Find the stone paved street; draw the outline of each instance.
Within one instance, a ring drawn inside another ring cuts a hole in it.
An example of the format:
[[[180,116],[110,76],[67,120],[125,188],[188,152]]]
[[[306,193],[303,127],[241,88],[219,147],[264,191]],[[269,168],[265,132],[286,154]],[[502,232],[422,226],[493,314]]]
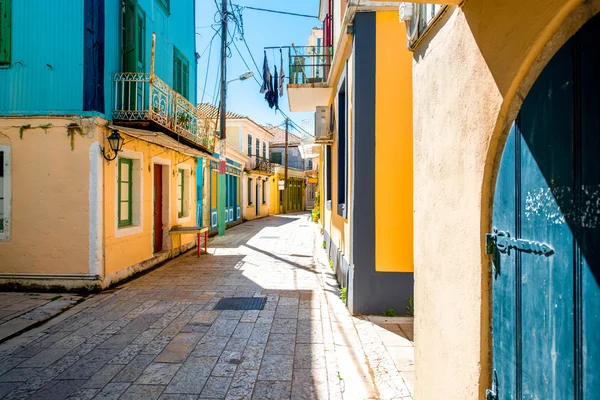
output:
[[[352,318],[338,296],[338,288],[329,266],[324,261],[317,228],[304,213],[251,221],[228,230],[226,236],[213,238],[208,254],[197,258],[193,251],[127,283],[94,296],[47,323],[0,345],[0,397],[8,399],[280,399],[342,399],[411,398],[409,377],[412,373],[412,333],[402,331],[409,325],[375,324],[366,319]],[[219,300],[226,297],[266,297],[265,309],[258,311],[213,310]],[[395,355],[386,346],[405,357],[404,376]]]

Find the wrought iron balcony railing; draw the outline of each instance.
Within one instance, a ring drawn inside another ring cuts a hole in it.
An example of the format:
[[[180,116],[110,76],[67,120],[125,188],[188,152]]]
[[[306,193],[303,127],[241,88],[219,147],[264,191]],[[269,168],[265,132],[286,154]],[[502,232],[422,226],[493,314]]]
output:
[[[215,141],[215,129],[214,122],[194,105],[170,87],[158,77],[149,73],[116,73],[113,78],[114,84],[114,104],[113,119],[115,123],[124,122],[130,125],[137,122],[155,124],[171,133],[182,137],[208,150],[213,152]]]
[[[258,156],[254,156],[251,158],[250,165],[250,169],[254,171],[259,171],[265,173],[272,174],[273,172],[273,163],[269,159],[262,157]]]
[[[321,83],[326,82],[333,57],[333,47],[329,46],[292,46],[288,48],[289,54],[289,84],[304,84]]]

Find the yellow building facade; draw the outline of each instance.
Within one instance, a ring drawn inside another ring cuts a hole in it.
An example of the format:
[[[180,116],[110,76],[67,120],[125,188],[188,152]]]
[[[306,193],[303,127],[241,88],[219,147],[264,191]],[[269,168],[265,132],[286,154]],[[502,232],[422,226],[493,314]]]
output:
[[[380,314],[390,308],[401,314],[405,312],[408,301],[413,294],[413,191],[412,122],[412,55],[398,38],[406,35],[405,26],[398,21],[398,6],[370,4],[366,6],[340,1],[322,1],[319,16],[324,22],[324,50],[317,49],[325,60],[322,70],[326,72],[321,83],[318,76],[310,77],[311,82],[292,81],[288,87],[289,109],[297,111],[318,111],[317,120],[324,119],[316,127],[316,142],[323,144],[319,165],[320,214],[326,248],[341,286],[348,288],[347,304],[352,313]],[[306,57],[316,51],[308,48]]]

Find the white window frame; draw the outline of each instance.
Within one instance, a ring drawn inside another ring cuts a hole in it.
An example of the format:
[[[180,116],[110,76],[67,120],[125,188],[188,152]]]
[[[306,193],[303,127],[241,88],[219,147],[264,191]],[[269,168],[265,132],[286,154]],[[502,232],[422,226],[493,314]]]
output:
[[[183,170],[184,174],[183,180],[184,184],[183,203],[183,216],[179,217],[177,210],[177,223],[185,223],[191,221],[191,212],[192,196],[191,165],[189,164],[181,163],[175,165],[176,176],[175,185],[177,191],[177,186],[179,170]],[[175,197],[175,198],[177,202],[177,197]]]
[[[12,173],[11,165],[12,167],[11,158],[11,150],[10,146],[0,145],[0,151],[4,153],[4,175],[3,180],[4,202],[3,212],[4,224],[4,228],[2,232],[0,232],[0,241],[10,241],[11,237],[11,197],[11,183]]]
[[[144,176],[143,165],[143,153],[139,152],[135,152],[125,149],[120,152],[118,157],[115,161],[114,176],[115,189],[114,198],[114,212],[115,238],[123,237],[141,233],[143,230],[144,211],[142,206],[144,201],[143,198]],[[119,227],[118,214],[119,201],[118,196],[118,169],[119,165],[118,161],[119,157],[133,160],[132,167],[132,225],[125,227]]]

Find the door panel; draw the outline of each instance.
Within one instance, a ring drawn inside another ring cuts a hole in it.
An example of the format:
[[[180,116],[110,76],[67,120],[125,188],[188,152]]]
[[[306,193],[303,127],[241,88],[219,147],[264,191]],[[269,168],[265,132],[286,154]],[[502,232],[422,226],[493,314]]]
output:
[[[516,281],[517,256],[516,252],[503,252],[495,251],[493,255],[492,274],[492,284],[493,300],[492,318],[494,367],[496,372],[498,381],[502,383],[502,391],[499,393],[502,399],[516,399],[516,388],[515,373],[517,369],[516,356],[516,342],[515,338],[517,322],[516,303]],[[500,230],[516,235],[516,194],[515,190],[516,182],[515,155],[516,149],[515,142],[515,127],[514,125],[506,143],[498,173],[498,178],[495,191],[493,215],[494,226]]]
[[[493,365],[498,381],[498,399],[593,399],[600,393],[600,380],[596,371],[600,364],[600,257],[598,233],[600,220],[600,164],[597,160],[600,153],[600,81],[597,72],[600,68],[600,51],[596,43],[600,33],[600,17],[595,17],[558,52],[541,74],[527,96],[508,139],[499,170],[494,201],[493,224],[499,231],[507,231],[520,242],[500,242],[497,235],[493,253],[492,294]],[[552,251],[533,251],[543,244],[550,247]]]
[[[154,205],[153,209],[154,223],[154,252],[158,252],[162,250],[163,244],[163,212],[162,214],[163,204],[162,197],[163,199],[162,182],[162,165],[156,164],[154,166]]]
[[[578,338],[582,348],[582,383],[584,399],[596,399],[600,390],[600,376],[598,372],[600,365],[600,222],[600,163],[598,159],[600,152],[600,76],[598,72],[600,64],[600,48],[597,41],[600,36],[600,22],[585,25],[581,32],[581,75],[582,79],[581,92],[582,133],[581,138],[581,179],[578,195],[582,206],[579,214],[581,225],[577,235],[581,253],[581,281],[576,283],[580,286],[580,295],[576,304],[581,310],[581,320],[576,320],[577,330],[582,335]]]

